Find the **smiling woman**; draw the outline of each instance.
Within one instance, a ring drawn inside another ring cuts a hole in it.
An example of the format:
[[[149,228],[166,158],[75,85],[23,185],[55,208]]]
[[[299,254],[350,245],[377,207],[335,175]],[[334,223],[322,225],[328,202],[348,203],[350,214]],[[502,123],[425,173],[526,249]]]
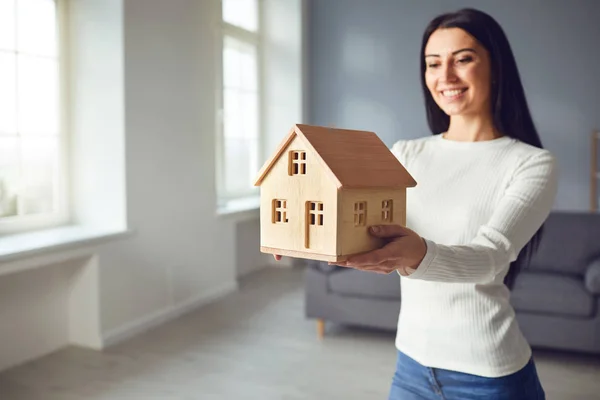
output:
[[[425,76],[426,84],[436,103],[448,116],[477,114],[481,109],[490,109],[490,61],[488,51],[470,35],[458,28],[450,28],[436,31],[430,36],[425,52],[425,58],[427,65]]]
[[[346,259],[342,266],[377,273],[397,272],[400,276],[402,297],[396,342],[398,352],[397,365],[390,390],[390,400],[431,399],[461,400],[474,399],[540,400],[545,398],[529,345],[518,325],[509,299],[512,286],[521,266],[526,264],[540,237],[542,227],[552,208],[557,189],[557,166],[553,154],[543,148],[530,114],[514,57],[502,28],[491,16],[475,9],[465,9],[435,17],[425,29],[421,49],[421,79],[431,136],[396,142],[391,149],[400,161],[420,183],[407,194],[406,226],[389,225],[369,230],[373,236],[386,239],[384,247]]]
[[[421,49],[421,79],[431,137],[400,141],[393,145],[394,153],[421,184],[411,192],[407,201],[407,228],[386,227],[375,234],[389,240],[383,248],[348,261],[344,266],[380,272],[398,271],[401,276],[402,309],[399,317],[396,343],[398,358],[389,400],[426,398],[461,399],[510,399],[537,400],[546,398],[536,371],[531,349],[517,323],[509,299],[509,293],[519,270],[528,260],[540,237],[542,226],[552,207],[557,190],[557,170],[554,156],[542,146],[530,114],[514,57],[502,28],[491,16],[473,8],[436,16],[425,29]],[[423,250],[418,239],[423,239],[426,246]]]

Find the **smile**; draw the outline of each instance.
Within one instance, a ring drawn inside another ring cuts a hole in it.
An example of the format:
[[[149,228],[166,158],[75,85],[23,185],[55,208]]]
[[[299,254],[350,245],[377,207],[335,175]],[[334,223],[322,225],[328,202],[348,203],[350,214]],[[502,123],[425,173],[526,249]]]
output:
[[[441,91],[442,94],[445,98],[452,99],[460,97],[461,95],[467,91],[467,88],[462,88],[464,89],[445,90]]]

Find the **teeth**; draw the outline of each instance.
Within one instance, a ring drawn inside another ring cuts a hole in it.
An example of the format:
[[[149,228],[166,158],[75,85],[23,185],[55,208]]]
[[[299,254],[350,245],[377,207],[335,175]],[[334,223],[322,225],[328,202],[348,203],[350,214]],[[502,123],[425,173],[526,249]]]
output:
[[[452,97],[461,94],[463,91],[463,89],[458,89],[460,90],[446,90],[442,92],[443,95],[448,97]]]

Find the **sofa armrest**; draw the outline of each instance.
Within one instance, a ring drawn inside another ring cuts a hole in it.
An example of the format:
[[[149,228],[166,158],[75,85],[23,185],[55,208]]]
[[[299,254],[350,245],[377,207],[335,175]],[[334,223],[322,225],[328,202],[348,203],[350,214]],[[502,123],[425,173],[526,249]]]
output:
[[[596,295],[600,295],[600,257],[591,262],[586,271],[585,276],[585,283],[587,290]]]

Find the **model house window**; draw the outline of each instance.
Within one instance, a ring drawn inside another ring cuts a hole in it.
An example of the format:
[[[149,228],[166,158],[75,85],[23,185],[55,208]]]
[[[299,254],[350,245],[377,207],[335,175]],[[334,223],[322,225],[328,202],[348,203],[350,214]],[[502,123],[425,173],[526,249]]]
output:
[[[287,212],[287,201],[282,199],[274,199],[272,207],[273,208],[273,212],[272,223],[288,223]]]
[[[385,222],[392,222],[393,208],[393,202],[390,198],[390,200],[383,200],[382,203],[382,220]]]
[[[262,29],[259,18],[261,1],[257,0],[221,0],[222,8],[222,72],[221,81],[222,87],[220,99],[221,107],[219,133],[217,143],[218,174],[217,179],[220,200],[223,201],[255,195],[257,190],[251,183],[262,162],[260,149],[261,143],[262,111],[260,105],[263,94],[260,73],[262,67],[260,55],[261,51],[260,37]]]
[[[366,218],[367,204],[364,200],[360,202],[356,202],[354,205],[354,225],[357,226],[364,226],[366,223]]]
[[[306,151],[291,151],[289,154],[289,175],[297,175],[301,174],[302,175],[306,174]]]
[[[63,150],[66,144],[66,134],[61,119],[63,111],[61,72],[62,64],[59,31],[60,21],[57,0],[28,1],[24,0],[1,0],[0,5],[0,234],[55,225],[66,221],[66,177],[65,170],[67,157]]]
[[[323,225],[323,202],[307,202],[309,222],[310,225]]]

